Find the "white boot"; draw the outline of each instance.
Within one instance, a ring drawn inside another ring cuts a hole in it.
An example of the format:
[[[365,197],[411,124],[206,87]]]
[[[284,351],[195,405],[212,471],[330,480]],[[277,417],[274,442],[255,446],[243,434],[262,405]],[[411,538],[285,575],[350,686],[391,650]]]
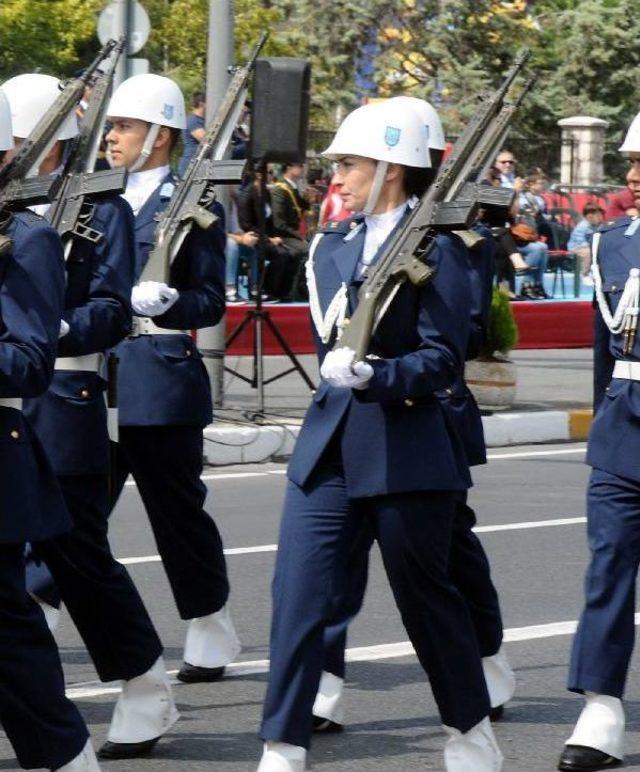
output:
[[[269,741],[264,744],[264,750],[258,767],[256,772],[304,772],[306,764],[306,749],[302,747],[280,742]]]
[[[586,703],[571,736],[564,744],[583,746],[596,749],[617,759],[623,759],[624,751],[625,716],[622,701],[614,697],[585,692]]]
[[[207,616],[190,620],[185,643],[183,662],[196,667],[209,668],[224,667],[233,661],[240,652],[242,647],[234,627],[229,609],[227,605],[219,611]]]
[[[175,705],[163,658],[161,656],[149,671],[140,676],[125,682],[114,711],[108,735],[109,743],[124,744],[139,743],[157,738],[166,733],[180,717]]]
[[[507,658],[504,647],[501,647],[499,651],[493,656],[482,658],[482,665],[490,698],[491,707],[494,708],[505,704],[513,697],[516,686],[516,679]]]
[[[320,683],[313,707],[313,715],[341,725],[344,724],[344,707],[343,703],[344,681],[343,679],[329,672],[323,671],[321,677]]]
[[[443,727],[449,736],[444,751],[445,769],[449,772],[499,772],[502,768],[503,756],[498,746],[488,716],[464,734],[457,730],[450,727]]]
[[[70,762],[62,767],[58,768],[57,772],[100,772],[100,768],[90,739],[88,740],[82,752]]]

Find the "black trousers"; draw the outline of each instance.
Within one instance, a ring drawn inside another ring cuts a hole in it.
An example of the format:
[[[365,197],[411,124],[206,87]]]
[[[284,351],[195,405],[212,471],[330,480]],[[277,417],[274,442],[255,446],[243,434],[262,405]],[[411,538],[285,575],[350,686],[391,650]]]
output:
[[[14,749],[21,767],[27,769],[58,769],[80,754],[89,736],[83,720],[74,704],[65,697],[63,673],[56,645],[39,608],[27,593],[25,585],[24,545],[2,545],[0,547],[0,722]]]
[[[203,508],[207,490],[200,478],[202,470],[202,431],[199,427],[183,426],[125,426],[120,428],[120,439],[117,450],[117,498],[130,472],[135,480],[148,515],[158,548],[181,618],[188,619],[205,616],[220,610],[227,603],[229,586],[221,537],[214,521]]]
[[[109,495],[107,475],[59,476],[65,501],[74,522],[74,529],[69,533],[34,547],[34,553],[46,564],[93,661],[102,681],[129,680],[148,671],[162,653],[162,645],[142,600],[125,567],[113,557],[108,540]],[[35,576],[33,591],[45,600],[51,597],[51,590],[43,585],[41,576]]]

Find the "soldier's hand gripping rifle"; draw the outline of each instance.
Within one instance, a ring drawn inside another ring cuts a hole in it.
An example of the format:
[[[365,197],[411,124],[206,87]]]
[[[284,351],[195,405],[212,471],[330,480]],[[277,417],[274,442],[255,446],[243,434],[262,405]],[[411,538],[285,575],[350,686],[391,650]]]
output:
[[[491,131],[502,112],[508,92],[530,56],[527,50],[521,52],[501,85],[495,92],[482,96],[479,108],[456,143],[452,153],[442,167],[435,181],[429,188],[385,247],[381,255],[367,275],[359,291],[357,308],[350,319],[345,321],[341,336],[336,342],[334,348],[348,347],[355,351],[354,362],[364,359],[368,352],[371,338],[375,328],[386,311],[400,286],[408,280],[417,286],[423,285],[432,277],[434,270],[429,264],[429,255],[435,244],[435,237],[438,233],[467,229],[474,220],[481,203],[477,198],[477,189],[464,188],[472,177],[478,147],[482,147],[484,134]]]
[[[34,204],[50,202],[54,195],[58,186],[62,181],[58,175],[48,175],[40,177],[27,177],[30,170],[37,166],[56,139],[59,129],[77,105],[99,66],[113,51],[117,44],[115,40],[110,40],[101,50],[97,57],[84,71],[81,76],[68,81],[53,104],[37,124],[29,136],[25,138],[13,159],[0,170],[0,211],[21,208]]]
[[[154,281],[168,283],[171,263],[176,256],[184,240],[194,224],[203,229],[209,229],[218,219],[208,208],[215,200],[215,184],[236,183],[241,180],[245,161],[222,161],[245,102],[248,80],[257,58],[267,38],[267,33],[263,33],[247,63],[235,72],[225,96],[196,153],[176,187],[168,205],[160,217],[154,233],[154,243],[140,281]]]
[[[61,183],[45,217],[57,231],[66,247],[70,245],[72,237],[79,237],[96,243],[104,235],[90,227],[93,210],[90,200],[103,195],[124,192],[126,185],[127,169],[113,169],[93,172],[102,135],[105,117],[116,67],[124,49],[125,41],[123,36],[115,45],[111,61],[106,69],[98,75],[80,126],[79,134],[75,137],[66,161]]]

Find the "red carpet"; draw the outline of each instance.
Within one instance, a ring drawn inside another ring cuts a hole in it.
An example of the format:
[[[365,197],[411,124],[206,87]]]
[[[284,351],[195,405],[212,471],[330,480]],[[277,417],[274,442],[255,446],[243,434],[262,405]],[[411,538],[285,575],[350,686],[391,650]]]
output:
[[[519,343],[517,348],[524,349],[551,348],[577,348],[592,346],[592,330],[593,312],[590,301],[524,301],[511,304],[519,330]],[[267,306],[266,310],[288,344],[296,354],[314,353],[314,348],[311,333],[308,306],[300,304]],[[251,354],[253,349],[253,336],[251,327],[247,326],[229,349],[229,354],[242,355]],[[227,336],[231,335],[250,306],[240,305],[227,308]],[[265,354],[281,354],[282,351],[270,330],[264,329]]]

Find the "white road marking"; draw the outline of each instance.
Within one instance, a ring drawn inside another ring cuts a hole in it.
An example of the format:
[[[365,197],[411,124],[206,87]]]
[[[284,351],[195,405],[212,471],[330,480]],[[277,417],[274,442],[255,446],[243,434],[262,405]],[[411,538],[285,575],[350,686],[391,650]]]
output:
[[[512,643],[569,635],[576,632],[578,621],[573,620],[507,629],[503,633],[505,642]],[[346,652],[346,662],[366,662],[412,656],[416,655],[409,640],[395,643],[349,648]],[[67,690],[67,696],[72,699],[83,699],[120,693],[120,687],[114,683],[103,684],[95,681],[73,684]],[[237,662],[227,666],[227,676],[234,677],[269,673],[269,659]],[[640,625],[640,613],[635,613],[635,626]],[[177,670],[168,671],[170,676],[176,676]],[[180,681],[174,680],[175,684],[180,685]]]
[[[523,530],[571,525],[586,523],[586,517],[575,517],[540,521],[529,521],[494,525],[478,526],[473,529],[475,533],[489,533],[516,530]],[[240,555],[277,552],[277,544],[267,544],[248,547],[229,548],[224,550],[224,555]],[[147,556],[121,558],[117,560],[124,565],[134,565],[161,562],[160,554]]]
[[[586,445],[577,448],[573,448],[541,451],[525,451],[509,453],[496,453],[488,454],[487,459],[492,460],[553,456],[584,453],[586,450]],[[213,473],[200,475],[203,481],[226,480],[253,478],[286,475],[286,469],[281,469],[262,471],[243,472]],[[128,479],[125,484],[128,487],[136,487],[136,482],[132,479]]]

